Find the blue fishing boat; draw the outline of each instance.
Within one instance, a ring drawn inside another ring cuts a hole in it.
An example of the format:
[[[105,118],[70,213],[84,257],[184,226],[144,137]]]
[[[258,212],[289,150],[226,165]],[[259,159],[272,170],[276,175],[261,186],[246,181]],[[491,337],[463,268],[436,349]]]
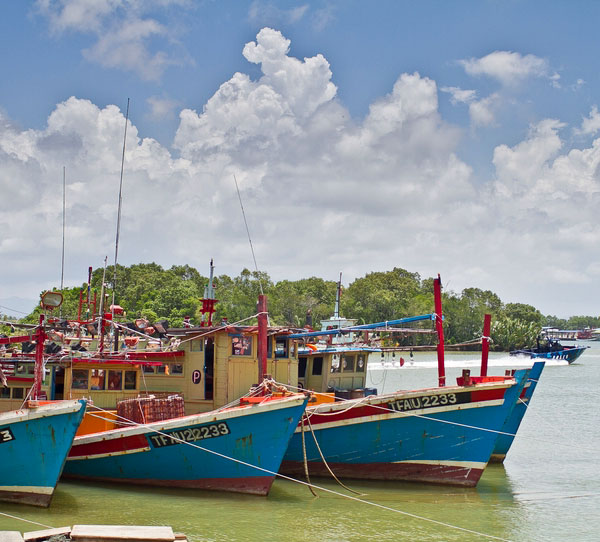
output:
[[[491,457],[489,462],[503,462],[513,442],[525,414],[545,365],[545,361],[539,361],[534,363],[529,373],[527,381],[511,415],[507,420],[498,437]]]
[[[0,500],[4,501],[43,506],[49,505],[74,437],[85,412],[85,400],[51,402],[46,404],[30,401],[27,408],[19,410],[0,413]]]
[[[469,379],[461,380],[460,385],[398,392],[307,407],[306,419],[293,436],[282,463],[281,472],[285,474],[300,475],[304,472],[305,455],[310,475],[326,476],[330,470],[339,477],[384,480],[402,480],[474,487],[479,480],[494,448],[497,436],[514,409],[529,372],[525,369],[516,372],[514,377],[488,377],[477,382]]]
[[[537,347],[511,351],[509,355],[516,356],[526,356],[535,359],[547,359],[562,360],[566,361],[570,364],[577,360],[589,346],[565,346],[555,340],[549,339],[542,344],[538,341]]]
[[[243,398],[238,406],[204,413],[76,437],[63,473],[68,478],[146,485],[218,490],[264,495],[269,492],[292,434],[297,426],[307,404],[308,396],[304,394],[294,394],[287,397],[257,397]]]

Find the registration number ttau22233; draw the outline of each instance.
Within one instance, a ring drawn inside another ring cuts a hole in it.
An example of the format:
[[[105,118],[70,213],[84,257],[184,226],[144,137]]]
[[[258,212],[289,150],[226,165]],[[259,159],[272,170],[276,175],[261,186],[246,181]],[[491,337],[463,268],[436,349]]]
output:
[[[226,422],[218,422],[220,423],[209,424],[196,427],[172,431],[162,434],[153,434],[148,437],[154,447],[160,447],[173,445],[183,443],[181,442],[189,443],[222,436],[229,434],[230,430]]]

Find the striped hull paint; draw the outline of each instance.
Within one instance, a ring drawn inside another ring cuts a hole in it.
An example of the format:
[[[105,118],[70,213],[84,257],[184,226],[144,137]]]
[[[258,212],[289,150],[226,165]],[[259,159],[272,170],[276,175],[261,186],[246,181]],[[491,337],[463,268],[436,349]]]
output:
[[[513,411],[501,431],[507,434],[499,434],[490,461],[496,463],[503,462],[514,440],[516,434],[528,407],[530,401],[545,365],[544,361],[534,363],[529,373],[528,379],[518,401]]]
[[[336,476],[361,479],[414,481],[472,487],[476,485],[490,457],[499,431],[509,416],[524,385],[529,370],[515,372],[515,378],[477,384],[469,387],[456,386],[395,393],[307,408],[315,438],[306,424],[304,432],[309,473],[316,476],[329,475],[314,441],[316,440],[328,464]],[[281,473],[300,476],[304,471],[303,458],[302,426],[296,429],[282,463]]]
[[[0,414],[0,500],[11,502],[41,506],[49,505],[76,432],[85,412],[85,401],[60,401],[29,408]]]
[[[264,495],[268,493],[294,430],[297,426],[308,400],[306,396],[298,394],[287,398],[266,400],[262,403],[217,411],[76,437],[63,474],[70,478],[146,485],[218,490]]]
[[[584,346],[585,347],[578,347],[566,348],[563,350],[548,352],[534,353],[530,354],[533,359],[551,359],[566,360],[570,364],[577,360],[588,347]]]

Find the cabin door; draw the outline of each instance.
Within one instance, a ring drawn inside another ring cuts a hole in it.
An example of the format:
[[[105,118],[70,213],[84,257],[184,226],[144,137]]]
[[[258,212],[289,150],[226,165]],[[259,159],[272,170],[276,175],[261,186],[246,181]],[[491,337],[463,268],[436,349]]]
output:
[[[204,358],[204,373],[205,377],[204,381],[205,391],[205,399],[208,400],[213,399],[213,387],[214,365],[214,340],[210,338],[205,341]]]
[[[64,383],[65,369],[62,367],[52,367],[52,374],[50,396],[50,400],[60,400],[64,399]]]

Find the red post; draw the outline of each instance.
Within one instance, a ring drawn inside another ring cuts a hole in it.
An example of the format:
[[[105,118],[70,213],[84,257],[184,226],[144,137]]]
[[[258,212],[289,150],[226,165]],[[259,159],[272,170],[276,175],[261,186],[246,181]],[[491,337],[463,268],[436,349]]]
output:
[[[35,400],[40,398],[41,394],[41,389],[43,378],[43,361],[44,343],[46,339],[46,335],[43,327],[44,315],[40,315],[39,323],[39,327],[36,332],[36,340],[35,363],[34,374],[33,399]]]
[[[442,310],[441,287],[441,279],[438,273],[438,278],[434,280],[434,299],[436,323],[436,329],[438,336],[437,352],[438,362],[438,373],[439,387],[444,387],[446,382],[445,372],[444,349],[444,336],[443,325]]]
[[[488,361],[489,345],[489,340],[491,329],[491,314],[485,314],[484,319],[482,345],[481,376],[487,376]]]
[[[259,295],[257,309],[258,307],[258,351],[259,373],[259,385],[264,379],[264,377],[267,373],[267,299],[265,295]]]

